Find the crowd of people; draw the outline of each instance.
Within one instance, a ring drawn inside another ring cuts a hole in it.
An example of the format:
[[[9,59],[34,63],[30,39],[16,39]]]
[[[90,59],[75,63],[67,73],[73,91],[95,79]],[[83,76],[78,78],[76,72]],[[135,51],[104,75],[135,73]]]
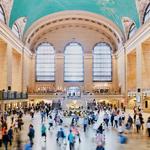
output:
[[[143,114],[141,109],[135,107],[133,111],[133,116],[127,113],[123,110],[108,104],[103,104],[95,105],[95,109],[91,109],[76,111],[65,110],[59,109],[52,109],[51,104],[40,103],[40,104],[29,106],[31,107],[19,108],[10,110],[1,114],[0,129],[0,147],[4,146],[3,147],[8,150],[9,144],[11,147],[14,142],[17,150],[31,150],[34,145],[34,139],[36,132],[33,124],[29,124],[29,129],[26,133],[28,137],[30,142],[23,145],[21,145],[20,136],[23,125],[24,127],[23,116],[26,115],[31,115],[31,120],[34,119],[35,113],[39,113],[41,117],[41,136],[44,142],[48,141],[47,140],[47,132],[52,131],[57,127],[59,128],[57,132],[56,138],[56,142],[58,145],[58,147],[62,147],[65,149],[68,143],[70,150],[75,150],[76,145],[81,143],[82,140],[79,121],[82,117],[82,127],[83,133],[86,133],[89,128],[92,128],[95,135],[94,139],[95,145],[95,150],[105,150],[105,130],[108,130],[112,128],[116,129],[118,133],[119,141],[121,144],[125,144],[128,140],[127,133],[134,132],[138,132],[135,134],[140,134],[141,130],[144,130],[144,126],[146,128],[147,134],[150,138],[150,117],[144,120]],[[65,124],[65,120],[67,117],[71,119],[69,126]],[[66,127],[69,132],[68,135],[64,129]],[[46,121],[48,121],[48,126],[46,125]]]

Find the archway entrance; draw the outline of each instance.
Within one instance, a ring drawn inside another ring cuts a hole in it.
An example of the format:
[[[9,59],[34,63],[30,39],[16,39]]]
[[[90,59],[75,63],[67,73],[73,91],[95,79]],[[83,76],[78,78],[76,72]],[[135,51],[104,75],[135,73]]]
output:
[[[67,93],[67,98],[72,99],[77,99],[81,97],[81,92],[80,87],[69,87],[68,89],[67,87],[66,95]]]

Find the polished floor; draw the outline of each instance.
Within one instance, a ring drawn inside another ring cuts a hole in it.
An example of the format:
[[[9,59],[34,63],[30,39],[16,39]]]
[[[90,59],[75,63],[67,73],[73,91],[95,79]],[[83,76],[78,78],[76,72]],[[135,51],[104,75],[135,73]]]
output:
[[[63,150],[61,149],[69,150],[69,145],[67,144],[66,148],[58,146],[56,142],[56,134],[60,126],[55,127],[50,132],[47,128],[47,138],[46,142],[43,141],[45,140],[41,138],[41,120],[40,115],[41,114],[37,113],[32,121],[29,115],[24,116],[24,123],[25,123],[22,131],[21,132],[21,136],[20,140],[22,141],[22,148],[24,144],[29,142],[28,139],[27,132],[28,134],[28,127],[31,122],[34,126],[35,130],[35,134],[34,145],[32,149],[33,150]],[[150,138],[147,137],[145,129],[138,134],[136,133],[135,129],[130,133],[127,132],[126,135],[128,138],[128,143],[123,145],[118,142],[117,130],[110,127],[109,129],[106,129],[105,136],[106,139],[105,150],[129,150],[133,149],[140,150],[150,150]],[[76,145],[75,150],[94,150],[96,149],[95,138],[95,131],[93,127],[89,127],[87,132],[85,133],[83,132],[82,125],[82,119],[80,119],[80,124],[79,128],[81,135],[81,141],[80,145],[77,141]],[[64,118],[64,122],[66,135],[68,135],[69,129],[68,127],[71,121],[71,118]],[[14,143],[12,147],[9,147],[9,150],[18,150],[15,143],[16,137],[13,143]],[[98,122],[101,122],[103,114],[102,113],[100,114]],[[48,129],[48,123],[46,119],[45,123]],[[144,117],[147,118],[148,114],[144,114]],[[4,148],[1,148],[1,150],[4,150]]]

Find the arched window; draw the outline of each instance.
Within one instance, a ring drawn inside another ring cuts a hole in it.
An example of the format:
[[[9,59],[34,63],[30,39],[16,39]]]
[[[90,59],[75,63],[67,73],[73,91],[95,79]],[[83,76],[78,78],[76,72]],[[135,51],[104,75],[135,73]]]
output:
[[[53,46],[48,43],[44,43],[40,44],[37,48],[36,53],[36,81],[42,82],[47,81],[54,81],[55,79],[55,51]]]
[[[135,24],[133,23],[130,27],[128,35],[128,39],[129,39],[136,33],[137,29]]]
[[[0,6],[0,20],[2,20],[5,24],[6,22],[6,20],[4,11],[1,5]]]
[[[15,22],[12,28],[12,32],[20,39],[20,32],[18,27],[16,23]]]
[[[79,82],[84,80],[84,61],[83,63],[84,59],[83,59],[84,57],[83,50],[80,44],[73,42],[75,43],[70,43],[70,44],[66,46],[64,54],[65,59],[64,60],[64,81],[73,82]]]
[[[93,81],[104,82],[111,82],[112,80],[112,58],[111,53],[112,55],[112,50],[110,46],[106,43],[99,43],[94,47],[93,52]]]
[[[149,3],[146,9],[144,14],[143,23],[144,23],[148,20],[150,19],[150,3]]]

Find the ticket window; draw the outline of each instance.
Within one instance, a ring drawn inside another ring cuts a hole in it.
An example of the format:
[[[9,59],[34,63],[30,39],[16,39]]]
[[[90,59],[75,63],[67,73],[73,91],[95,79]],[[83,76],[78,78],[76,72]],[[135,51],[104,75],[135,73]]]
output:
[[[79,87],[69,87],[67,90],[67,97],[73,98],[80,97],[81,94],[80,89]]]

